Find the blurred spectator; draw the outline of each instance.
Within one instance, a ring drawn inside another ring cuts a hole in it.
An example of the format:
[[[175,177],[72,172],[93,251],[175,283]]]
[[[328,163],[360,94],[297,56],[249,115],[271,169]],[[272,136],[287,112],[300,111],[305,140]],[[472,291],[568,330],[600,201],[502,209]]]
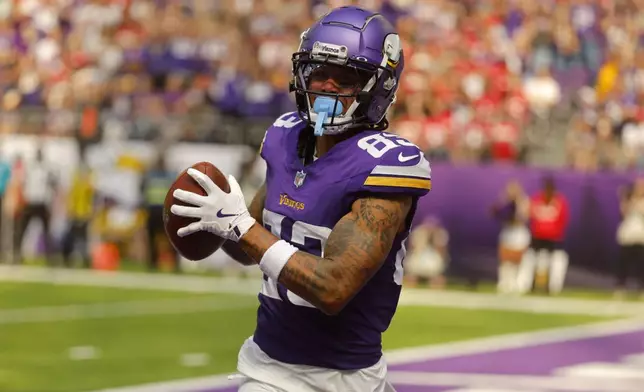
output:
[[[7,215],[10,217],[12,222],[15,222],[21,211],[24,206],[24,198],[22,184],[24,176],[25,166],[24,161],[21,155],[18,155],[11,164],[11,175],[7,185],[5,207],[7,211]],[[14,237],[12,237],[11,243],[13,248]],[[15,227],[12,227],[14,234],[15,232]]]
[[[93,174],[90,168],[83,159],[80,163],[74,174],[71,186],[68,192],[67,216],[68,222],[68,227],[62,241],[62,250],[63,260],[66,266],[70,267],[72,263],[70,258],[75,248],[78,248],[84,267],[89,268],[91,264],[89,244],[89,225],[94,213],[95,190]]]
[[[167,238],[164,230],[164,221],[163,217],[164,209],[164,201],[167,193],[176,178],[177,174],[169,171],[166,166],[163,154],[160,153],[154,165],[145,174],[141,185],[142,189],[143,199],[147,216],[146,229],[147,227],[147,247],[148,267],[150,271],[157,271],[159,268],[160,256],[159,247],[161,242],[167,242]],[[177,254],[172,246],[168,247],[172,255],[173,266],[176,272],[180,272],[180,265]]]
[[[598,72],[596,90],[600,101],[604,100],[617,84],[619,74],[621,66],[621,59],[620,54],[612,51]]]
[[[5,206],[6,200],[5,196],[8,191],[9,182],[11,177],[11,164],[4,157],[0,157],[0,255],[4,255],[5,247],[5,243],[4,239],[7,232],[6,228],[7,224],[6,217],[5,217],[7,210]]]
[[[524,93],[533,111],[542,116],[546,116],[551,109],[557,104],[558,104],[561,98],[561,90],[560,86],[552,76],[548,67],[544,66],[538,68],[535,75],[527,78],[524,87]]]
[[[615,298],[623,298],[624,296],[628,279],[631,277],[637,280],[638,286],[640,293],[644,288],[644,180],[638,178],[632,186],[626,188],[620,189],[619,195],[620,199],[620,210],[623,218],[617,231],[617,241],[620,246],[620,253],[617,268],[617,287],[615,293]]]
[[[430,217],[424,220],[419,224],[415,226],[410,236],[410,250],[407,257],[406,268],[407,277],[411,285],[426,284],[433,288],[442,288],[446,284],[444,275],[449,259],[448,251],[449,235],[447,231],[443,228],[438,220]]]
[[[562,289],[568,265],[568,257],[563,247],[563,243],[569,219],[569,211],[568,202],[565,196],[557,191],[554,182],[549,176],[543,180],[543,187],[541,191],[531,197],[530,202],[530,230],[532,239],[529,248],[525,253],[521,262],[518,281],[519,291],[524,292],[530,291],[534,286],[538,289],[543,289],[552,294],[558,294]]]
[[[494,205],[492,210],[495,218],[502,223],[502,227],[499,238],[499,262],[497,290],[501,293],[514,293],[518,291],[517,282],[519,267],[523,255],[530,243],[530,233],[526,225],[526,221],[528,217],[529,201],[520,184],[516,181],[512,181],[507,184],[505,191],[498,202]]]
[[[598,166],[597,157],[598,141],[597,136],[593,131],[592,124],[580,118],[578,118],[572,123],[572,127],[567,136],[566,145],[567,155],[567,159],[570,165],[575,169],[583,171],[591,171],[596,170]]]
[[[143,257],[136,255],[135,243],[141,237],[137,234],[144,229],[146,221],[145,211],[138,209],[133,209],[121,204],[114,197],[106,197],[99,203],[92,221],[90,230],[98,242],[94,249],[92,257],[95,268],[104,268],[111,269],[118,268],[121,259],[128,259],[143,260]]]
[[[45,161],[41,148],[39,147],[36,151],[35,159],[26,163],[25,168],[24,175],[21,179],[22,194],[24,199],[24,205],[20,210],[15,229],[15,238],[14,249],[16,262],[22,263],[22,253],[21,249],[25,233],[29,225],[34,218],[40,220],[42,224],[42,236],[44,239],[44,253],[48,263],[53,263],[52,255],[54,250],[50,230],[50,224],[52,201],[54,194],[56,193],[57,181],[55,174],[51,169],[50,163]]]
[[[16,90],[12,89],[5,91],[2,97],[2,111],[0,111],[0,134],[9,134],[18,133],[21,128],[20,124],[23,116],[19,110],[18,111],[21,101],[21,94]]]

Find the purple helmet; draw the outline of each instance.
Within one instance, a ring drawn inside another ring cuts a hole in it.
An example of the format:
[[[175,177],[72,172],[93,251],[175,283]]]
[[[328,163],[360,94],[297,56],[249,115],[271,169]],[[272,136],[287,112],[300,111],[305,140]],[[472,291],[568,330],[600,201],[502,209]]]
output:
[[[385,116],[395,99],[404,64],[401,42],[395,28],[380,14],[356,7],[348,6],[334,9],[319,20],[301,35],[301,41],[298,51],[293,54],[293,79],[290,87],[295,93],[297,107],[300,118],[315,126],[315,134],[337,134],[352,128],[387,128]],[[359,91],[354,94],[342,94],[326,92],[314,92],[308,89],[311,74],[324,65],[342,67],[342,74],[356,77],[362,82]],[[356,98],[343,115],[340,97]],[[310,94],[317,95],[313,106]]]

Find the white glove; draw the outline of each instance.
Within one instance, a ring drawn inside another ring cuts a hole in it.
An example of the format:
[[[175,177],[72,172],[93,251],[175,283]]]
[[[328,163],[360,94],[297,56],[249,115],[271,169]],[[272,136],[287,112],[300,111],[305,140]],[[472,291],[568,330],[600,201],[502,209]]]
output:
[[[195,206],[171,205],[171,212],[176,215],[191,218],[199,218],[200,220],[179,229],[176,233],[181,237],[200,231],[207,231],[224,238],[236,242],[252,227],[256,220],[250,216],[240,186],[231,174],[228,178],[230,193],[223,192],[206,174],[191,168],[186,172],[205,190],[207,197],[180,189],[175,190],[173,195],[176,199]]]

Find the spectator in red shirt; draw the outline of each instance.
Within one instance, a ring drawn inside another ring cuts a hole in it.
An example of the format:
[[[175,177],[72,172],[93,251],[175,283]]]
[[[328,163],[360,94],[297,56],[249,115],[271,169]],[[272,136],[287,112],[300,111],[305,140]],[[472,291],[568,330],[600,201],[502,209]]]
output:
[[[568,222],[569,214],[567,201],[565,197],[557,191],[554,183],[551,178],[546,178],[543,183],[543,190],[532,197],[530,210],[531,226],[533,241],[532,247],[536,249],[546,249],[550,251],[561,248],[561,242],[563,241]]]
[[[553,179],[549,177],[544,180],[542,190],[531,198],[530,205],[530,228],[532,239],[530,246],[522,260],[519,275],[519,281],[520,291],[525,292],[530,291],[534,284],[538,287],[545,287],[547,280],[547,291],[551,294],[557,294],[562,290],[568,265],[568,256],[563,247],[563,242],[569,219],[569,209],[567,200],[564,195],[557,191]]]

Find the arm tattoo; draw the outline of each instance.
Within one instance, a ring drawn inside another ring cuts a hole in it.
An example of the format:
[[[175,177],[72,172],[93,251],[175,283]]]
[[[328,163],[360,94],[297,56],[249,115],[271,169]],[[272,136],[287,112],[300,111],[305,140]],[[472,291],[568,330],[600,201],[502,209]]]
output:
[[[351,211],[336,224],[326,244],[323,258],[314,256],[304,252],[298,252],[289,259],[278,280],[291,291],[328,313],[337,313],[368,281],[381,267],[390,250],[396,234],[404,227],[404,223],[411,207],[411,197],[369,197],[357,200],[352,207]]]
[[[353,203],[352,210],[339,221],[333,229],[327,241],[322,258],[299,250],[290,258],[279,276],[279,282],[289,290],[328,314],[337,314],[381,267],[390,251],[395,237],[403,228],[412,204],[412,198],[408,196],[364,197]],[[242,238],[239,243],[244,252],[258,264],[266,250],[280,239],[260,225],[254,225]]]

